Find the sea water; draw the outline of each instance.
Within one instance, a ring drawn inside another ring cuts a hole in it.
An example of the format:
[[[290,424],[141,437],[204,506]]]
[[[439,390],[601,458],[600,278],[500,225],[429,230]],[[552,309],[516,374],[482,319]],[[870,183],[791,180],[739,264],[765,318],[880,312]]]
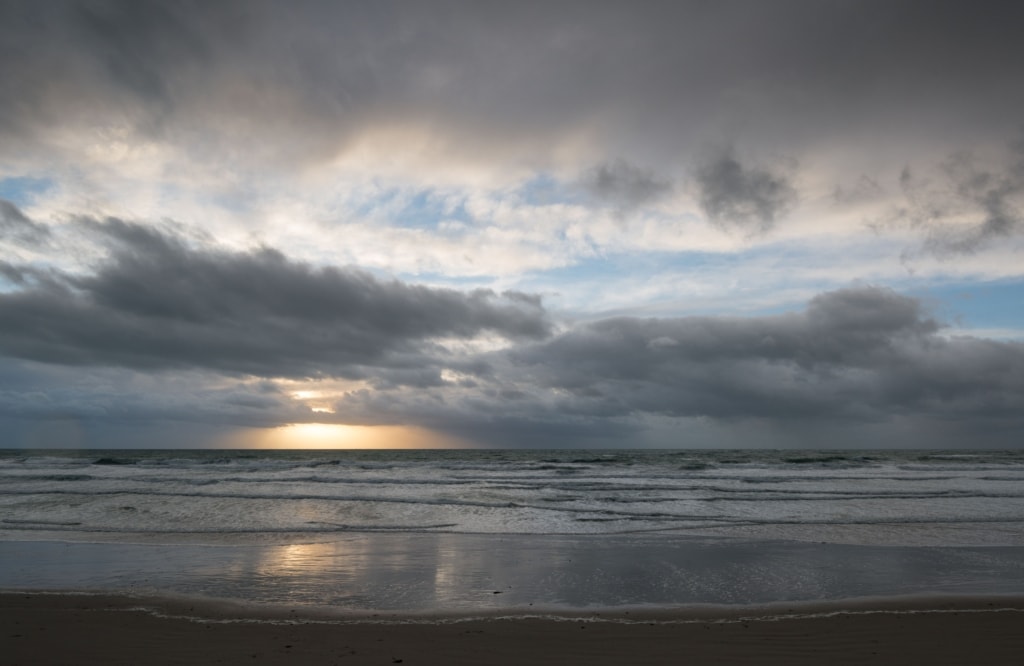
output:
[[[126,541],[160,538],[216,544],[319,540],[350,532],[383,532],[530,535],[634,534],[748,536],[881,545],[1024,545],[1024,452],[1002,452],[584,451],[209,451],[37,451],[0,451],[0,538]]]
[[[212,595],[247,600],[338,606],[351,609],[446,610],[540,606],[579,607],[763,602],[924,593],[1024,593],[1024,454],[1019,452],[929,451],[364,451],[36,451],[0,451],[0,588],[124,590]]]

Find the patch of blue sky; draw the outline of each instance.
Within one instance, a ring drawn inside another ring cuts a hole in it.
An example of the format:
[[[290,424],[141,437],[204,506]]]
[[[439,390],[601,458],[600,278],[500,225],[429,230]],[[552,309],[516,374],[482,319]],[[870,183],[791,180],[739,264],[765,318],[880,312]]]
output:
[[[401,212],[400,222],[402,226],[416,228],[434,228],[445,222],[454,222],[469,223],[471,219],[465,208],[463,199],[450,196],[444,196],[433,190],[425,190],[417,193],[410,199]]]
[[[651,275],[654,281],[662,279],[673,285],[645,304],[645,309],[659,316],[671,316],[684,314],[754,316],[776,314],[802,309],[810,295],[834,289],[845,285],[825,277],[796,277],[788,267],[807,264],[814,254],[803,248],[776,245],[756,247],[736,252],[705,252],[699,251],[646,253],[615,258],[623,275]]]
[[[1011,333],[1016,331],[1017,335],[1007,336],[1024,339],[1024,280],[1003,280],[990,282],[968,282],[921,286],[906,292],[923,300],[937,319],[960,329]]]
[[[399,188],[391,188],[383,191],[376,196],[362,202],[353,209],[355,216],[382,219],[398,227],[434,230],[446,222],[470,223],[471,219],[465,208],[463,199],[456,194],[450,192],[427,189],[415,191]]]
[[[532,206],[543,206],[559,204],[586,204],[590,198],[583,189],[577,185],[561,181],[546,173],[539,173],[516,188],[514,192],[524,204]]]
[[[580,284],[629,275],[631,262],[627,260],[622,256],[596,256],[565,266],[542,271],[535,271],[524,275],[520,278],[524,285],[534,285],[539,286],[552,283],[561,284]]]
[[[5,199],[20,207],[31,205],[37,197],[43,194],[53,187],[56,183],[52,179],[26,176],[5,178],[0,181],[0,198]]]
[[[428,189],[413,191],[401,188],[389,188],[356,206],[353,211],[357,216],[381,218],[396,226],[431,230],[441,228],[447,223],[456,223],[468,225],[488,220],[475,220],[465,206],[467,193],[458,190]],[[538,174],[510,190],[490,192],[496,199],[512,197],[518,205],[529,207],[540,207],[560,204],[567,205],[586,203],[587,197],[580,187],[562,182],[547,174]]]

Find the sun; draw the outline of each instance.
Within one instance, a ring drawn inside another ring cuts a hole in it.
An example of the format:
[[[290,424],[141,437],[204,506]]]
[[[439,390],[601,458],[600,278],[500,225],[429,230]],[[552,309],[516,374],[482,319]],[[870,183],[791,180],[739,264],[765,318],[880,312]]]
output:
[[[371,428],[357,426],[317,423],[295,423],[276,428],[272,434],[273,439],[281,439],[278,445],[282,445],[292,448],[360,448],[369,437]]]

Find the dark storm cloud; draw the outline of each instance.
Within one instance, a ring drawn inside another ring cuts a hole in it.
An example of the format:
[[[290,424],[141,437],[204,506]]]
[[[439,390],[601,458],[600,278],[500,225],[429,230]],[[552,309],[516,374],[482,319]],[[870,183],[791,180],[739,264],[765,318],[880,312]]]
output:
[[[93,222],[121,244],[93,274],[23,288],[0,296],[0,347],[8,357],[0,374],[0,413],[31,418],[59,415],[113,421],[160,419],[261,426],[304,421],[416,425],[505,446],[552,446],[573,442],[605,445],[643,434],[648,418],[699,418],[709,423],[818,424],[844,428],[909,419],[933,423],[972,424],[973,432],[1020,427],[1024,406],[1024,344],[946,335],[917,300],[881,288],[859,287],[820,294],[801,312],[753,317],[612,318],[581,324],[541,341],[548,325],[536,301],[477,292],[466,295],[379,281],[363,273],[309,268],[269,251],[235,255],[188,249],[175,239],[122,222]],[[270,382],[220,382],[219,373],[292,377],[332,375],[366,380],[362,388],[347,393],[333,405],[334,413],[312,413]],[[433,336],[470,336],[488,329],[513,338],[512,348],[488,353],[443,353],[429,340]],[[462,373],[462,379],[442,376],[442,369]],[[75,372],[79,364],[92,364],[90,373]]]
[[[362,128],[377,123],[422,123],[439,140],[477,146],[492,156],[500,146],[543,145],[594,122],[606,141],[669,159],[732,127],[756,127],[756,141],[816,141],[853,131],[885,138],[887,132],[913,132],[935,126],[978,129],[1018,122],[1024,90],[1017,84],[1024,46],[1017,33],[1024,11],[1018,3],[987,2],[982,9],[957,1],[821,2],[814,0],[619,3],[586,1],[539,3],[413,2],[210,2],[3,2],[0,11],[0,129],[9,139],[42,138],[76,121],[105,128],[112,118],[145,136],[194,138],[196,150],[230,140],[240,150],[265,150],[278,159],[292,155],[312,157],[339,150]]]
[[[0,199],[0,241],[9,241],[17,244],[32,245],[37,245],[48,237],[50,232],[48,228],[33,221],[23,214],[19,208],[7,200]]]
[[[516,364],[538,384],[563,393],[562,406],[566,413],[617,416],[641,413],[722,419],[834,419],[868,421],[893,415],[922,414],[941,419],[1006,418],[1017,420],[1024,406],[1024,344],[939,336],[937,323],[925,315],[918,301],[880,288],[852,288],[815,296],[802,313],[748,318],[694,317],[671,319],[614,318],[587,324],[539,345],[525,346],[511,353]]]
[[[972,432],[979,442],[1008,442],[1007,434],[1024,425],[1024,344],[946,335],[917,300],[881,288],[859,287],[824,293],[812,299],[802,312],[745,318],[687,317],[666,319],[612,318],[580,325],[548,340],[486,355],[493,372],[470,388],[448,385],[416,390],[381,386],[353,391],[333,405],[341,422],[416,424],[470,438],[508,446],[563,445],[567,441],[598,445],[637,440],[653,420],[696,419],[725,437],[729,428],[777,428],[771,435],[779,445],[793,445],[796,432],[819,439],[800,442],[817,447],[830,443],[819,438],[832,436],[852,447],[877,442],[900,445],[899,424],[957,434],[952,440],[933,439],[937,444],[963,446],[971,441],[955,438]]]
[[[142,99],[158,104],[171,104],[176,72],[190,69],[209,61],[210,51],[202,34],[202,24],[190,19],[190,12],[197,8],[191,3],[94,1],[71,4],[68,10],[68,36],[94,58],[99,67],[115,85]]]
[[[584,188],[599,199],[623,208],[633,208],[654,202],[670,193],[673,188],[670,181],[657,177],[653,171],[642,169],[621,160],[616,160],[590,169],[584,176],[581,182]]]
[[[740,162],[731,148],[715,154],[698,166],[695,176],[699,204],[712,223],[727,227],[735,227],[751,232],[764,232],[770,230],[779,218],[795,203],[797,196],[796,190],[783,173],[754,165],[746,165]]]
[[[82,373],[79,368],[0,358],[0,415],[31,420],[62,418],[84,419],[94,423],[146,423],[156,420],[261,427],[270,427],[289,422],[308,420],[311,415],[309,409],[294,402],[286,392],[270,381],[231,381],[215,373],[192,371],[147,374],[123,368],[90,368],[90,372]]]
[[[373,367],[415,371],[417,384],[443,351],[436,339],[471,338],[488,332],[512,339],[542,338],[549,333],[549,323],[539,298],[513,292],[498,295],[485,289],[464,293],[381,280],[355,269],[317,268],[291,261],[274,249],[236,253],[190,249],[177,237],[118,219],[82,220],[81,226],[106,238],[111,247],[109,257],[90,274],[55,276],[49,281],[28,283],[19,290],[0,294],[0,352],[9,356],[68,365],[109,365],[139,368],[201,368],[266,376],[295,377],[326,376],[365,377]]]
[[[482,383],[470,391],[434,390],[382,390],[360,389],[347,394],[335,404],[332,417],[343,423],[373,425],[404,425],[413,424],[493,446],[513,448],[532,447],[564,447],[568,441],[579,447],[629,442],[627,438],[640,430],[639,424],[614,414],[584,413],[544,399],[544,388],[526,383],[523,390],[502,387],[503,379],[490,383]],[[509,385],[514,371],[509,371]]]
[[[920,175],[907,166],[901,174],[900,184],[907,203],[892,215],[896,221],[907,223],[928,233],[925,249],[940,255],[952,255],[974,252],[994,240],[1019,233],[1024,225],[1024,137],[1010,145],[1010,161],[1001,165],[987,165],[970,153],[961,153],[951,156],[934,174]]]
[[[0,260],[0,275],[8,281],[17,285],[22,285],[26,283],[33,273],[29,267],[22,266],[5,261]]]

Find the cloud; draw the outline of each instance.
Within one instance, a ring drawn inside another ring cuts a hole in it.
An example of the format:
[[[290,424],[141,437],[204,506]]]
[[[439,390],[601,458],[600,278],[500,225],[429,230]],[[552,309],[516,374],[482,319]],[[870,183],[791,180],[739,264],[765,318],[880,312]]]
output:
[[[777,421],[815,419],[868,422],[897,415],[916,414],[938,419],[997,417],[1017,420],[1024,403],[1024,344],[940,336],[938,323],[927,317],[918,301],[881,288],[863,287],[824,293],[812,299],[803,312],[750,318],[694,317],[660,319],[614,318],[586,324],[555,338],[507,352],[524,374],[556,396],[565,413],[616,416],[647,414],[729,420],[759,418]]]
[[[0,198],[0,241],[6,241],[21,245],[35,246],[43,242],[50,234],[50,230],[45,226],[36,223],[23,214],[19,208],[9,201]]]
[[[534,5],[400,2],[355,3],[244,1],[163,3],[56,1],[43,3],[5,3],[0,10],[0,41],[6,50],[0,65],[0,131],[6,138],[62,150],[60,137],[67,129],[122,132],[134,141],[166,141],[210,159],[230,153],[269,163],[322,162],[346,151],[365,148],[359,139],[393,130],[422,130],[429,140],[385,148],[432,151],[433,161],[456,154],[484,160],[558,162],[585,136],[597,153],[575,155],[594,164],[615,155],[661,168],[712,136],[757,124],[749,140],[768,146],[779,138],[805,144],[839,132],[869,128],[883,147],[890,133],[912,133],[946,121],[958,127],[984,128],[1016,121],[1022,94],[1014,84],[1023,48],[1014,29],[1023,10],[1008,2],[979,13],[959,2],[901,2],[862,8],[855,3],[741,2],[721,6],[695,2],[645,3],[640,7],[579,1],[553,3],[539,11]]]
[[[193,19],[189,3],[164,5],[106,1],[89,3],[73,3],[68,6],[66,27],[69,37],[94,59],[99,68],[116,88],[126,91],[136,98],[166,110],[173,101],[174,73],[209,64],[210,54],[209,40],[202,34],[202,25]],[[208,13],[206,18],[215,18],[218,11]]]
[[[1024,138],[1010,144],[1009,159],[1000,164],[986,164],[970,152],[960,152],[949,157],[935,173],[921,177],[907,166],[900,175],[900,186],[906,201],[891,216],[892,220],[926,231],[925,250],[941,256],[947,256],[974,253],[995,240],[1019,233],[1024,223]]]
[[[695,178],[700,206],[711,221],[725,227],[733,226],[754,233],[765,232],[773,228],[778,218],[789,210],[797,199],[796,190],[784,174],[770,169],[741,163],[730,148],[713,155],[698,166]]]
[[[193,370],[146,373],[126,368],[94,367],[86,374],[80,368],[0,358],[0,415],[31,420],[62,418],[83,419],[97,426],[116,424],[150,425],[154,422],[199,423],[257,427],[272,427],[291,422],[309,420],[311,416],[309,408],[293,400],[287,392],[271,381],[246,378],[228,378],[215,372]]]
[[[749,423],[778,430],[772,436],[800,431],[858,446],[856,437],[869,433],[897,446],[908,422],[931,431],[945,426],[958,433],[971,432],[980,438],[1021,427],[1024,407],[1024,343],[949,336],[916,299],[879,287],[854,287],[818,294],[799,312],[748,317],[608,318],[578,325],[541,342],[527,342],[482,356],[493,372],[466,387],[450,383],[425,390],[366,388],[347,393],[334,404],[336,417],[343,421],[417,424],[492,443],[499,429],[501,445],[522,446],[531,443],[640,441],[654,422],[698,425],[723,437],[749,432]]]
[[[862,173],[853,185],[836,185],[832,194],[832,200],[837,205],[846,206],[875,201],[885,195],[885,189],[874,179]]]
[[[440,339],[471,339],[488,333],[513,340],[545,337],[551,325],[539,298],[519,293],[477,290],[466,293],[383,280],[356,269],[318,268],[292,261],[269,247],[246,253],[191,248],[176,236],[119,219],[82,219],[79,225],[109,243],[109,255],[85,275],[55,274],[50,281],[23,285],[19,290],[0,294],[0,353],[17,358],[72,365],[106,365],[133,368],[197,368],[272,377],[366,376],[374,368],[428,368],[446,355]]]
[[[631,209],[657,201],[670,193],[673,188],[671,181],[658,178],[653,171],[641,169],[622,160],[617,160],[594,167],[586,172],[581,182],[583,188],[604,202],[608,202],[625,209]]]
[[[907,421],[985,435],[1019,430],[1024,409],[1024,343],[948,336],[918,300],[878,287],[854,287],[816,295],[801,312],[745,317],[610,318],[579,324],[545,339],[517,336],[509,348],[441,353],[428,342],[385,325],[374,328],[378,348],[353,362],[353,334],[322,324],[321,315],[299,317],[276,305],[274,297],[250,299],[221,318],[193,310],[175,315],[137,312],[131,305],[92,305],[90,315],[124,320],[117,326],[87,326],[83,318],[58,310],[68,323],[37,315],[35,337],[45,341],[19,355],[45,361],[4,360],[0,384],[0,413],[32,418],[61,414],[113,423],[159,419],[265,427],[292,422],[317,421],[367,425],[416,425],[497,446],[608,445],[642,440],[654,422],[671,435],[670,423],[696,423],[713,438],[748,432],[750,422],[765,428],[811,430],[820,438],[839,430],[848,444],[856,432],[897,433]],[[254,278],[248,262],[262,266],[266,277],[295,271],[300,282],[323,284],[332,290],[350,288],[344,277],[273,260],[268,271],[260,255],[205,255],[193,258],[194,278],[208,289],[222,288],[201,263],[215,257],[225,280]],[[207,329],[230,332],[239,351],[233,355],[210,345],[197,350],[177,320],[191,320]],[[331,409],[315,412],[281,383],[315,389],[317,403]],[[139,318],[152,328],[162,327],[177,335],[150,334],[125,350],[127,334],[143,331]],[[332,392],[328,384],[301,379],[331,374],[358,380]],[[22,322],[5,295],[0,312],[17,332]],[[375,301],[409,286],[376,282]],[[290,323],[292,338],[278,338],[272,315]],[[298,380],[256,381],[241,373],[294,377]],[[370,318],[357,308],[346,310],[354,327]],[[416,294],[432,305],[450,294]],[[4,333],[3,349],[12,356],[12,334]],[[330,330],[336,334],[328,346],[316,341]],[[75,363],[95,364],[88,374],[76,370]],[[242,327],[270,329],[258,334],[240,333]],[[73,325],[83,329],[76,338],[66,331]],[[92,300],[104,290],[81,291]],[[460,307],[480,307],[468,297]]]
[[[984,151],[1020,125],[1023,8],[1008,2],[985,10],[949,0],[878,3],[779,1],[605,3],[323,2],[319,0],[140,3],[121,0],[0,3],[0,177],[19,206],[0,201],[0,355],[38,378],[8,382],[4,399],[23,413],[61,409],[127,419],[129,414],[266,424],[305,418],[370,423],[412,423],[525,441],[635,433],[651,421],[874,423],[907,415],[939,421],[997,419],[1020,423],[1020,345],[946,336],[916,301],[878,288],[822,293],[798,313],[752,317],[606,318],[558,328],[544,305],[555,301],[584,319],[613,306],[617,312],[748,312],[789,306],[824,288],[859,278],[909,284],[885,235],[865,235],[861,221],[904,197],[893,223],[920,233],[927,256],[913,286],[954,278],[1020,278],[1022,152],[999,161]],[[311,415],[290,392],[261,392],[251,377],[324,386],[337,413]],[[502,285],[494,290],[444,289],[391,280],[350,265],[456,285]],[[930,171],[921,165],[965,146],[975,148]],[[181,227],[127,221],[162,217],[185,221]],[[21,202],[25,178],[48,184]],[[910,164],[900,190],[894,186],[893,165]],[[709,144],[741,147],[703,156],[698,149]],[[511,285],[552,296],[546,300],[504,289]],[[769,155],[794,155],[791,163],[749,159]]]

